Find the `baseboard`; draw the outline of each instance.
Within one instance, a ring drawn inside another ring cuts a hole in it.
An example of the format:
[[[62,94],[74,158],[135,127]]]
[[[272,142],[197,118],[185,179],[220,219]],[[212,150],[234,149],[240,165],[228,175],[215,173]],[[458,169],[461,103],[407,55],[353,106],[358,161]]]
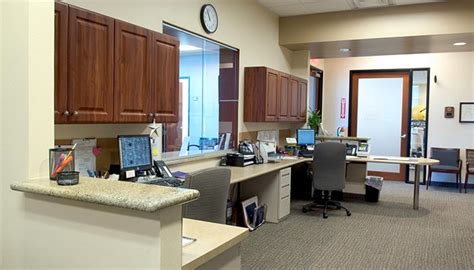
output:
[[[457,184],[456,183],[448,182],[434,182],[432,181],[430,185],[430,186],[445,187],[453,188],[457,188]],[[474,183],[468,183],[467,188],[470,189],[474,188]],[[464,183],[461,183],[462,188],[464,188]]]

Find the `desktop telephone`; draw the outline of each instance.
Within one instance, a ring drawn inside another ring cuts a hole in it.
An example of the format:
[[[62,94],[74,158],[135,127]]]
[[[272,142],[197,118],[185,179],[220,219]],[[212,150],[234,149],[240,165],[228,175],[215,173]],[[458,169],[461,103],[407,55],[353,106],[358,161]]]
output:
[[[173,177],[173,176],[170,170],[163,160],[159,160],[158,161],[154,161],[154,166],[155,174],[156,176],[166,178]]]
[[[346,144],[346,155],[351,156],[357,156],[357,150],[358,146],[356,145]]]

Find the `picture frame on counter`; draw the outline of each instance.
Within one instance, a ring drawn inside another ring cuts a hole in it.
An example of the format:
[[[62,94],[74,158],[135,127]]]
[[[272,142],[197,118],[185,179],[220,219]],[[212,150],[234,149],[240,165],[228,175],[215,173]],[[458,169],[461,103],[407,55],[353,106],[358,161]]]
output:
[[[460,102],[459,117],[459,122],[462,123],[474,123],[474,102]]]

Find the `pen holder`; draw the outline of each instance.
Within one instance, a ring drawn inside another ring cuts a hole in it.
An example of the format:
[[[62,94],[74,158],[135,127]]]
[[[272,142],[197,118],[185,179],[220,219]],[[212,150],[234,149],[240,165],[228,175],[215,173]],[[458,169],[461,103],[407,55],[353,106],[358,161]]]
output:
[[[53,148],[49,150],[49,174],[51,180],[57,180],[58,173],[62,172],[75,171],[75,156],[73,148]]]
[[[62,171],[64,172],[59,172],[57,175],[57,181],[58,185],[75,185],[79,183],[79,172],[75,171]]]

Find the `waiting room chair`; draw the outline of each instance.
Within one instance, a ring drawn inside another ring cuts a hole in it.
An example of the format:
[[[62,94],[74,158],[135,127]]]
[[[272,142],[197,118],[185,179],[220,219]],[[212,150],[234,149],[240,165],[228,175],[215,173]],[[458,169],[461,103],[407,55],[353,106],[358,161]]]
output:
[[[346,170],[346,145],[341,143],[333,142],[323,142],[315,146],[313,160],[313,186],[315,189],[323,191],[323,196],[322,201],[316,200],[314,202],[303,207],[303,212],[307,212],[316,208],[323,208],[323,218],[328,218],[327,211],[328,207],[334,207],[337,209],[345,209],[347,217],[351,215],[351,212],[340,203],[331,199],[331,192],[343,190],[345,188]]]
[[[459,192],[461,192],[461,176],[462,162],[460,158],[460,148],[443,148],[431,147],[431,154],[430,158],[435,159],[441,162],[437,165],[429,166],[428,180],[426,186],[427,191],[431,182],[433,172],[435,172],[452,174],[456,174],[456,181],[458,189],[459,187]]]
[[[466,170],[464,187],[465,189],[465,193],[467,193],[467,188],[469,175],[474,175],[474,149],[466,149]]]
[[[226,210],[230,184],[231,174],[230,169],[217,167],[202,170],[188,174],[185,180],[184,187],[198,190],[200,193],[199,199],[184,205],[183,210],[183,217],[217,223],[226,224]]]

